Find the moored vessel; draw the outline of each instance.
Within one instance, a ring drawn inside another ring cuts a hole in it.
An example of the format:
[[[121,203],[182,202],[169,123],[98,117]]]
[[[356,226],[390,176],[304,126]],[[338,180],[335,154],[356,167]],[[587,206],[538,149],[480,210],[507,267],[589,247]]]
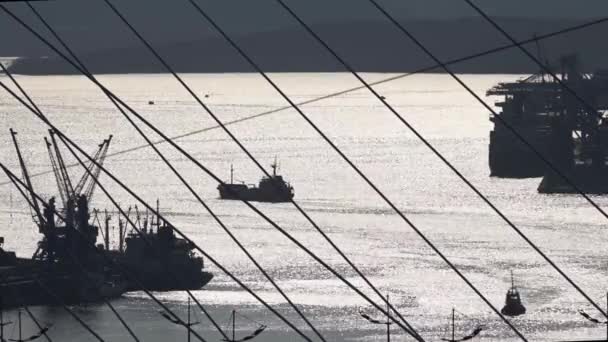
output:
[[[107,251],[114,260],[132,274],[140,283],[129,282],[129,291],[141,290],[143,285],[147,290],[160,291],[183,290],[196,290],[201,288],[211,281],[214,275],[205,271],[203,259],[194,253],[194,246],[184,239],[176,237],[173,228],[165,222],[157,222],[155,232],[152,223],[149,228],[146,219],[140,234],[133,232],[129,233],[124,240],[124,247],[121,241],[118,250]],[[120,231],[123,231],[122,221],[119,221]]]
[[[289,183],[285,181],[281,175],[277,175],[277,169],[278,165],[276,161],[271,165],[273,172],[270,177],[263,177],[259,182],[258,186],[234,183],[233,175],[235,171],[231,165],[231,178],[230,183],[222,183],[217,187],[221,199],[238,200],[278,203],[281,202],[288,202],[292,200],[294,196],[294,189]]]

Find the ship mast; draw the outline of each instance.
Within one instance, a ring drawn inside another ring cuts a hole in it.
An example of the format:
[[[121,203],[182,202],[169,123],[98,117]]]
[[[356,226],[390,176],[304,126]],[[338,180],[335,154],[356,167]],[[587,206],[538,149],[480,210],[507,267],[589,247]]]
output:
[[[43,227],[44,221],[37,199],[34,194],[33,189],[32,183],[20,150],[16,138],[17,133],[11,128],[10,131],[14,144],[23,174],[24,179],[27,185],[28,189],[27,189],[30,193],[32,197],[32,202],[36,217],[38,218],[38,222],[40,231],[41,233],[43,231]]]
[[[111,219],[111,216],[109,215],[107,210],[105,210],[105,224],[104,226],[105,230],[104,243],[106,251],[109,251],[110,249],[110,241],[109,236],[110,234],[109,223]]]
[[[390,313],[391,309],[390,302],[390,297],[388,293],[387,293],[386,297],[379,296],[386,302],[386,320],[378,319],[373,318],[366,314],[361,311],[358,312],[362,317],[372,324],[379,325],[386,325],[386,336],[387,342],[391,342],[391,331],[390,327],[392,323]]]
[[[121,217],[119,217],[118,225],[119,229],[119,235],[118,248],[120,253],[124,252],[123,251],[123,231],[124,227],[123,226],[123,222]]]
[[[19,337],[19,341],[23,341],[22,336],[22,321],[21,314],[22,316],[21,307],[18,311],[18,323]]]
[[[273,177],[276,176],[276,171],[278,166],[276,156],[275,157],[274,162],[271,166],[273,170]]]
[[[196,321],[194,322],[191,321],[191,302],[190,297],[188,297],[187,312],[187,320],[188,321],[184,322],[178,318],[178,317],[173,314],[174,318],[167,313],[161,311],[160,314],[171,323],[184,327],[187,329],[187,341],[190,342],[191,340],[192,327],[200,323]]]
[[[235,328],[236,322],[235,324],[236,318],[236,314],[235,310],[233,310],[232,315],[232,341],[235,341]]]
[[[387,325],[386,323],[387,329],[387,342],[390,342],[390,320],[390,307],[389,300],[389,296],[388,292],[386,297],[387,311]]]
[[[455,310],[453,307],[452,312],[452,337],[451,341],[454,342],[455,340]]]
[[[514,279],[513,272],[511,269],[511,276],[512,288],[516,287],[514,285]]]
[[[241,338],[237,340],[236,337],[236,310],[232,309],[228,322],[228,327],[231,331],[231,337],[226,336],[222,341],[231,342],[248,341],[254,339],[264,331],[267,327],[263,324],[259,324],[259,326],[254,332],[247,336]],[[249,321],[253,321],[250,318]]]
[[[161,225],[160,224],[160,213],[159,204],[159,200],[157,197],[156,204],[156,213],[157,213],[156,217],[156,221],[157,233]]]

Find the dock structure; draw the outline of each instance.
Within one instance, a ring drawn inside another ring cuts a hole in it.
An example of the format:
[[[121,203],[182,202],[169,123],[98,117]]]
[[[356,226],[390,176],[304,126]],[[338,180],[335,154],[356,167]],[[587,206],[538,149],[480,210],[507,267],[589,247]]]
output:
[[[604,115],[608,108],[608,71],[602,70],[590,74],[582,72],[576,54],[560,58],[561,83],[542,72],[516,82],[500,83],[486,92],[490,96],[503,96],[504,100],[495,104],[502,109],[500,115],[505,124],[493,117],[489,119],[495,124],[490,134],[489,157],[490,172],[492,176],[507,178],[521,178],[544,177],[538,190],[543,193],[568,193],[576,191],[555,174],[530,146],[523,142],[522,138],[585,192],[598,193],[608,193],[608,178],[601,175],[606,167],[606,158],[608,151],[608,129]],[[521,136],[514,135],[513,130]],[[567,91],[566,87],[573,91]]]

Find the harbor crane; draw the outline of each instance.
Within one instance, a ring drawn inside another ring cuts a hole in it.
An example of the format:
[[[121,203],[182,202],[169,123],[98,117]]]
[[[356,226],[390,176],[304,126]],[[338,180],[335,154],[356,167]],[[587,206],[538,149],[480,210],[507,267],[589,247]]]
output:
[[[91,161],[74,187],[68,172],[66,165],[56,140],[54,132],[49,131],[51,142],[45,137],[45,141],[50,161],[64,209],[69,208],[71,203],[75,202],[78,197],[84,196],[90,204],[97,184],[95,180],[99,177],[102,166],[106,158],[112,138],[112,134],[100,144],[98,145],[98,149],[93,158],[95,162]]]

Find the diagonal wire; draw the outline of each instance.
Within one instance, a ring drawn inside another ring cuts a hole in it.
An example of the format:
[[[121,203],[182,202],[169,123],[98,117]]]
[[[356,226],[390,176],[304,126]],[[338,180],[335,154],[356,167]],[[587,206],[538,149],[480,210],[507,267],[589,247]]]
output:
[[[123,326],[128,332],[135,341],[138,342],[141,340],[136,336],[134,332],[127,323],[110,302],[110,301],[103,297],[103,301],[117,318]],[[91,276],[87,272],[84,266],[73,253],[68,246],[68,252],[72,259],[73,263],[75,263],[78,267],[84,277],[92,281]]]
[[[177,80],[188,92],[205,110],[212,118],[230,137],[264,174],[267,177],[271,177],[268,172],[256,159],[239,140],[222,122],[183,80],[140,33],[136,30],[120,12],[109,0],[103,0],[110,8],[129,28],[157,59]],[[242,57],[246,59],[250,65],[254,67],[289,103],[299,110],[295,105],[285,94],[261,69],[216,23],[195,2],[190,0],[190,4],[230,43],[232,47],[236,49]],[[307,220],[356,272],[382,299],[382,296],[377,289],[368,279],[352,262],[301,207],[292,198],[290,201],[296,208]],[[414,333],[415,337],[420,337],[413,328],[395,308],[391,307],[405,323],[409,330]],[[323,339],[312,326],[310,327]],[[301,315],[304,320],[306,319]]]
[[[43,24],[80,67],[86,71],[89,72],[86,67],[73,51],[58,34],[38,11],[34,8],[32,4],[28,3],[26,4],[34,14]],[[224,332],[210,314],[194,296],[189,290],[186,290],[187,293],[210,321],[225,339],[227,337]],[[104,93],[121,113],[126,116],[125,112],[111,96],[104,92]],[[20,86],[19,88],[33,106],[37,109],[40,114],[42,114],[39,109],[27,95]],[[171,270],[166,262],[165,265],[170,274],[176,279],[175,273],[171,271]],[[144,241],[151,247],[144,234]],[[158,257],[160,261],[164,260],[159,254]],[[89,169],[85,167],[90,176]],[[6,69],[5,72],[10,76]],[[15,83],[17,82],[13,79]]]
[[[502,218],[552,266],[581,294],[593,305],[603,313],[600,307],[558,267],[539,249],[480,192],[427,141],[385,101],[385,99],[381,96],[358,75],[351,66],[341,58],[313,31],[281,0],[275,0],[285,9],[312,35],[339,61],[358,79],[389,109],[413,132],[453,171],[474,191]],[[431,53],[410,33],[406,30],[377,4],[374,0],[369,0],[383,13],[422,49],[439,64],[442,62]],[[463,82],[453,73],[446,67],[444,67],[455,79],[490,110],[492,109],[482,100]],[[506,323],[523,339],[525,339],[505,317],[492,306],[491,306],[501,319]]]
[[[296,312],[315,333],[321,340],[325,342],[326,340],[302,312],[293,302],[268,273],[257,261],[253,256],[225,225],[182,176],[157,148],[153,144],[149,138],[143,132],[131,119],[117,103],[113,98],[106,93],[108,97],[121,113],[154,150],[160,157],[163,161],[203,206],[222,228],[260,271],[273,286]],[[37,16],[53,34],[70,54],[75,61],[88,73],[89,71],[72,51],[55,32],[47,22],[34,8],[31,4],[28,4]],[[210,319],[219,331],[221,331],[224,338],[228,338],[219,326],[209,315],[205,309],[205,313]]]
[[[599,311],[605,316],[606,314],[602,308],[589,296],[538,247],[483,194],[461,173],[444,157],[410,125],[383,99],[378,98],[413,132],[468,186],[489,206],[527,243],[577,291]],[[437,63],[441,65],[441,61],[423,44],[381,6],[374,0],[367,0],[373,5],[403,33],[426,53],[431,58]],[[495,111],[449,68],[443,64],[443,69],[447,72],[478,101],[496,117],[525,143],[532,148],[534,147],[529,143],[514,129],[505,122],[499,114]],[[559,172],[556,167],[543,157],[535,148],[534,151],[550,166],[557,172]],[[370,87],[371,91],[378,96],[372,88]]]
[[[195,198],[206,210],[237,245],[249,259],[279,293],[322,341],[326,341],[322,335],[314,326],[297,306],[279,286],[269,273],[261,265],[220,219],[217,215],[199,195],[169,161],[158,149],[143,132],[132,120],[129,116],[125,114],[125,117],[129,122],[150,145],[162,160],[186,187],[192,194]],[[305,337],[306,340],[310,341],[310,338]]]
[[[33,275],[32,277],[34,280],[40,287],[45,292],[56,301],[81,325],[99,341],[103,342],[104,340],[85,322],[72,310],[68,307],[62,299],[44,284],[41,281],[37,276]],[[17,186],[15,180],[19,179],[13,174],[8,172],[8,170],[0,162],[0,166],[6,174],[13,182],[18,189],[24,197],[28,202],[28,204],[32,205],[32,203],[28,196],[27,197],[21,188]],[[41,328],[39,323],[29,309],[25,310],[31,318],[38,327]],[[48,341],[51,341],[46,332],[42,335],[44,335]],[[22,186],[27,187],[19,180]],[[131,332],[130,328],[128,332]],[[136,341],[138,341],[136,337]]]
[[[500,32],[525,54],[537,64],[567,91],[576,98],[576,100],[593,113],[597,114],[601,120],[602,118],[598,111],[562,80],[549,68],[540,61],[526,49],[492,19],[479,7],[469,0],[463,0],[468,4],[487,21]],[[608,214],[596,203],[579,187],[570,179],[565,174],[558,172],[557,174],[562,178],[590,203],[593,207],[597,209],[601,215],[608,219]],[[607,318],[606,313],[603,313]]]
[[[536,57],[527,50],[519,43],[507,32],[493,20],[479,7],[470,0],[463,0],[495,28],[513,44],[540,67],[543,71],[547,73],[558,83],[581,103],[585,107],[594,114],[599,115],[598,111],[562,80],[549,68]],[[600,114],[599,119],[602,118]]]
[[[28,25],[4,6],[0,4],[0,8],[8,15],[80,72],[105,92],[107,92],[121,105],[127,109],[140,120],[174,147],[216,181],[220,184],[225,184],[222,180],[213,173],[169,138],[161,131],[149,122],[130,107],[89,74],[84,71]],[[315,260],[370,304],[386,315],[385,309],[373,301],[366,295],[338,272],[272,220],[248,201],[240,200],[245,204]],[[98,164],[83,150],[76,144],[71,141],[66,135],[62,136],[83,155],[97,166],[115,182],[157,216],[164,218],[157,211],[111,173],[104,167]],[[172,227],[179,235],[190,243],[200,252],[219,268],[230,276],[230,273],[213,258],[173,225]],[[35,110],[21,99],[15,95],[13,91],[0,82],[0,86],[12,95],[24,106],[33,113],[36,114]],[[44,117],[36,116],[45,124],[57,132],[60,133],[55,126]],[[251,291],[247,291],[274,313],[277,314],[275,310],[267,305],[261,298]],[[399,321],[390,316],[393,321],[403,329],[407,331],[407,328]],[[231,276],[234,281],[247,290],[247,288],[236,278]]]
[[[33,276],[35,281],[48,295],[56,300],[63,308],[66,311],[82,326],[92,335],[96,338],[95,339],[101,342],[105,342],[105,340],[97,333],[85,322],[71,309],[64,303],[62,299],[49,288],[39,279],[35,276]]]
[[[90,161],[98,167],[117,184],[147,208],[150,212],[159,217],[169,224],[175,232],[183,238],[211,262],[215,265],[272,312],[284,321],[288,325],[296,330],[294,326],[282,316],[273,308],[250,289],[224,267],[209,254],[202,249],[186,235],[173,225],[166,218],[134,192],[104,167],[99,164],[89,155],[60,131],[47,119],[43,117],[37,116],[35,110],[19,97],[1,81],[0,86],[3,88],[29,110],[36,115],[36,117],[42,121],[64,139]],[[247,201],[243,201],[246,205],[268,222],[299,247],[312,257],[316,261],[324,267],[369,303],[381,311],[385,312],[378,304],[374,302],[339,273],[306,247],[253,205]],[[219,177],[218,177],[199,163],[193,157],[188,155],[191,160],[195,162],[220,184],[224,184]],[[169,139],[155,127],[144,121],[159,134],[167,139]],[[115,97],[121,105],[126,106],[122,101]],[[400,322],[396,321],[397,324],[403,326]],[[139,116],[139,120],[146,120]]]
[[[173,316],[177,321],[184,322],[176,314],[160,301],[136,278],[132,276],[125,269],[115,262],[107,255],[93,245],[94,246],[88,246],[93,248],[93,250],[106,260],[110,265],[115,267],[129,280],[135,282],[137,286],[141,289],[162,308]],[[5,166],[0,161],[0,167],[6,174],[21,192],[19,185],[27,188],[25,184],[17,177]],[[31,192],[35,197],[42,202],[45,207],[50,208],[38,194]],[[197,338],[203,342],[206,342],[200,335],[193,331],[191,331]],[[54,212],[61,220],[65,221],[61,214],[55,210]],[[79,230],[75,230],[79,234],[83,234]],[[1,81],[0,85],[4,86]],[[129,220],[131,224],[133,223]]]
[[[179,317],[163,304],[152,294],[145,287],[138,279],[133,277],[122,267],[117,264],[107,255],[98,249],[93,245],[92,247],[94,251],[102,256],[110,264],[118,269],[129,280],[134,282],[149,296],[165,310],[172,315],[179,321]],[[20,186],[26,187],[24,183],[9,170],[0,161],[0,167],[25,198],[25,195],[21,189]],[[120,321],[133,336],[132,330],[127,326],[125,321],[118,315],[114,308],[110,305],[110,309],[115,313]],[[45,207],[50,208],[38,194],[31,192],[35,197],[42,202]],[[65,219],[60,213],[55,210],[54,212],[61,220],[65,221]],[[197,338],[203,342],[205,341],[199,334],[194,333]],[[82,231],[76,230],[77,233],[82,235]],[[29,198],[26,199],[31,206]]]
[[[193,0],[187,0],[207,22],[211,24],[216,30],[239,54],[251,66],[288,102],[291,107],[298,111],[301,115],[305,116],[301,110],[261,68],[209,15]],[[380,298],[384,298],[380,292],[371,282],[359,269],[329,237],[316,223],[300,206],[294,199],[289,200],[296,208],[333,248],[349,265],[368,285]],[[232,138],[267,177],[271,176],[263,167],[225,126],[217,117],[210,113],[214,119],[227,134]],[[393,310],[415,336],[420,339],[422,338],[411,325],[396,309],[393,305],[389,303],[389,308]]]
[[[0,67],[9,77],[13,82],[36,111],[37,114],[44,117],[44,115],[41,110],[37,107],[35,103],[31,98],[20,85],[10,72],[0,63]],[[134,333],[110,303],[106,301],[106,303],[114,314],[115,314],[121,323],[127,330],[134,339],[138,340]],[[215,324],[215,322],[196,298],[194,300],[204,313],[209,317],[211,322]],[[176,279],[177,278],[170,270],[167,265],[170,274]],[[194,296],[188,291],[187,291],[192,298]],[[222,329],[218,330],[223,334]],[[160,260],[164,260],[159,256],[158,256]],[[85,168],[89,172],[91,171],[87,168]]]
[[[406,222],[427,245],[476,293],[523,341],[528,341],[519,330],[496,309],[493,305],[468,279],[409,219],[396,206],[369,178],[332,143],[330,139],[325,136],[305,115],[304,118],[340,155],[383,200]],[[378,94],[362,77],[343,59],[319,36],[282,0],[275,1],[286,11],[313,37],[337,60],[346,68],[369,90],[423,141],[441,158],[445,160],[424,138],[385,101],[385,98]]]
[[[39,330],[43,331],[43,334],[48,342],[52,342],[52,339],[49,337],[47,332],[43,330],[43,328],[42,326],[34,315],[31,311],[28,306],[23,306],[24,309],[28,315],[32,320]]]
[[[528,39],[516,42],[522,45],[538,41],[573,32],[608,22],[608,18],[599,18],[599,19],[572,26]],[[501,46],[473,54],[449,60],[444,62],[445,65],[451,65],[490,55],[516,47],[518,45],[512,44],[506,44]],[[368,83],[373,86],[382,84],[413,76],[420,73],[430,72],[442,67],[438,64],[420,68],[408,73],[405,73]],[[318,102],[327,99],[347,94],[359,90],[366,89],[365,86],[358,86],[296,103],[300,106]],[[224,122],[225,126],[244,122],[293,108],[289,105],[260,113]],[[171,140],[177,140],[219,128],[219,124],[177,135],[171,137]],[[148,143],[107,154],[107,158],[140,150],[149,147]],[[30,176],[35,177],[47,174],[53,171],[45,171],[33,174]],[[157,140],[153,144],[161,144],[167,142],[164,140]],[[78,163],[66,165],[68,168],[78,166]],[[8,184],[10,182],[0,182],[0,186]]]
[[[0,81],[0,86],[3,88],[29,110],[39,119],[56,133],[59,137],[77,150],[81,154],[98,167],[115,182],[149,210],[152,213],[167,223],[179,235],[183,238],[219,269],[227,275],[241,287],[255,298],[296,332],[300,331],[296,327],[253,291],[223,266],[209,254],[199,247],[195,242],[190,239],[177,228],[153,207],[146,202],[105,168],[96,161],[75,143],[60,131],[46,118],[42,116],[38,116],[34,109],[18,96],[9,88],[4,83]],[[159,302],[165,310],[171,311]],[[196,332],[192,331],[193,334],[197,335]],[[202,337],[198,337],[203,341]],[[4,7],[0,5],[0,8]],[[180,318],[174,315],[178,319]]]

